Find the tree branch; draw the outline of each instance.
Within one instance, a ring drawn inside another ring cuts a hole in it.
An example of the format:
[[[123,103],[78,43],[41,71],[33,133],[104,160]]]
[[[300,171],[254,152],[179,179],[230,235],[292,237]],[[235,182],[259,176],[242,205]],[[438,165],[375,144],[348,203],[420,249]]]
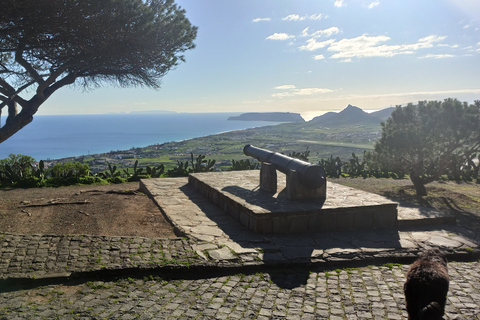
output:
[[[24,59],[22,55],[23,53],[23,48],[19,48],[15,53],[15,61],[20,65],[29,73],[33,80],[39,84],[40,87],[44,82],[44,81],[41,75]]]

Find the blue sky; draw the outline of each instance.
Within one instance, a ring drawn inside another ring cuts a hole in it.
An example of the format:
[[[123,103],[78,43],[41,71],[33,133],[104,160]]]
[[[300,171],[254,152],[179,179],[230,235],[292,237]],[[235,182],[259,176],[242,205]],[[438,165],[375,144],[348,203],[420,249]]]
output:
[[[104,87],[87,92],[69,88],[61,89],[40,108],[39,114],[62,114],[128,112],[136,110],[170,110],[180,112],[251,112],[272,111],[299,112],[307,119],[327,111],[343,110],[349,103],[365,110],[375,110],[393,105],[422,100],[440,100],[450,97],[471,102],[480,98],[480,1],[474,0],[243,0],[175,0],[185,11],[191,22],[199,28],[195,48],[185,54],[186,62],[165,76],[160,90]]]

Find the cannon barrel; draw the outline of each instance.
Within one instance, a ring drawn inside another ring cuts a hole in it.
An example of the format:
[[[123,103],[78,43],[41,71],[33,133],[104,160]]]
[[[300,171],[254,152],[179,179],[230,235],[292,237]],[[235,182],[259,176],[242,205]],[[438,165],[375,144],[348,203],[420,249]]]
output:
[[[243,150],[245,155],[250,156],[261,162],[270,163],[278,170],[286,175],[290,171],[296,171],[299,175],[300,182],[307,187],[313,189],[319,188],[325,184],[326,178],[325,170],[321,166],[313,164],[278,153],[263,149],[250,145],[246,145]]]

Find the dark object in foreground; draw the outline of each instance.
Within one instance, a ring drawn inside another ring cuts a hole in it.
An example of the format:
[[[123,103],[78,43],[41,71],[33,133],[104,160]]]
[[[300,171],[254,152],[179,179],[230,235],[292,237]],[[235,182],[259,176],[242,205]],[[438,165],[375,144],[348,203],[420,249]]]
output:
[[[269,163],[273,165],[275,169],[287,175],[291,171],[296,171],[299,175],[300,182],[305,186],[311,189],[316,189],[322,187],[326,181],[326,177],[325,170],[321,166],[313,164],[278,153],[263,149],[250,145],[246,145],[244,148],[244,154],[252,157],[263,163]]]
[[[407,272],[406,279],[404,286],[404,290],[406,301],[406,307],[409,320],[441,320],[444,313],[447,295],[449,288],[449,279],[446,259],[438,249],[426,251],[419,255],[419,258],[412,264]]]

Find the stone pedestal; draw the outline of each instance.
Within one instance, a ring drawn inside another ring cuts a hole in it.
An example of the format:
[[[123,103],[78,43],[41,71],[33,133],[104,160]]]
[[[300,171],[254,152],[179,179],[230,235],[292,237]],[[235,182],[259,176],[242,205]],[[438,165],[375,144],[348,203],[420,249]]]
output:
[[[189,175],[189,184],[200,192],[213,203],[253,232],[261,234],[291,234],[313,232],[352,231],[391,228],[396,228],[398,220],[397,213],[397,203],[380,196],[329,182],[325,187],[328,197],[319,199],[289,200],[285,175],[277,176],[279,193],[258,192],[258,170],[237,172],[223,172],[193,173]],[[323,190],[317,190],[318,194],[323,194]]]
[[[321,188],[313,189],[306,187],[300,182],[298,173],[295,171],[290,171],[286,176],[286,186],[285,191],[286,189],[287,198],[290,200],[317,199],[326,199],[326,187],[327,181]]]
[[[263,162],[261,163],[260,174],[260,189],[264,190],[264,191],[272,193],[276,193],[277,191],[277,173],[275,168],[272,164]]]
[[[285,189],[288,200],[320,199],[326,200],[326,183],[319,188],[314,189],[306,187],[300,180],[299,174],[294,170],[289,170],[286,176],[286,187]],[[277,171],[273,164],[262,162],[260,170],[260,189],[273,194],[277,193],[277,184],[278,180],[277,175]]]

